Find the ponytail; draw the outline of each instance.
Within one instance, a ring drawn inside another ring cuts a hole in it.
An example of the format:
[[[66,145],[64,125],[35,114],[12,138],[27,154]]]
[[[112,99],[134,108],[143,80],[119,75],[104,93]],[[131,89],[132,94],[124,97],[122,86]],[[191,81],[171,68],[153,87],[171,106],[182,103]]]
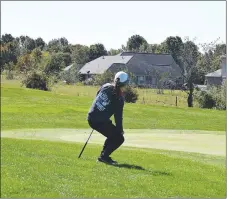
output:
[[[120,79],[121,78],[117,78],[115,82],[115,85],[114,86],[117,97],[120,96],[120,92],[121,92],[119,83]]]

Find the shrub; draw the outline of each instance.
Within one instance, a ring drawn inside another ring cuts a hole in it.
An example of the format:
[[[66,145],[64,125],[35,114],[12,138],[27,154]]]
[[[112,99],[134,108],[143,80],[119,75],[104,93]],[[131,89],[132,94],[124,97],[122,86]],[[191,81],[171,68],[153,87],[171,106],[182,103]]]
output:
[[[137,92],[138,91],[133,88],[129,86],[128,85],[125,89],[124,93],[125,101],[128,103],[134,103],[138,100],[138,96],[139,96]]]
[[[73,64],[71,68],[66,71],[62,71],[60,74],[60,79],[64,81],[66,81],[67,84],[74,84],[79,82],[80,81],[80,77],[79,73],[78,73],[81,67],[81,66],[77,64]]]
[[[10,62],[4,65],[4,66],[6,77],[6,79],[10,80],[14,79],[14,70],[15,66],[13,62]]]
[[[114,74],[112,72],[108,71],[107,71],[101,75],[96,75],[94,78],[94,85],[103,85],[103,84],[112,82],[114,78]]]
[[[210,109],[214,107],[215,105],[215,101],[211,93],[207,91],[198,91],[196,92],[195,93],[195,99],[198,101],[200,109],[201,108],[210,108]]]
[[[198,102],[200,107],[203,108],[214,108],[220,110],[225,110],[226,108],[226,81],[224,81],[222,86],[220,87],[210,87],[205,91],[196,91],[195,94],[195,98]]]
[[[37,72],[30,72],[32,73],[28,74],[22,82],[22,84],[26,86],[26,88],[29,88],[42,90],[47,91],[49,90],[48,85],[48,79],[44,74]]]

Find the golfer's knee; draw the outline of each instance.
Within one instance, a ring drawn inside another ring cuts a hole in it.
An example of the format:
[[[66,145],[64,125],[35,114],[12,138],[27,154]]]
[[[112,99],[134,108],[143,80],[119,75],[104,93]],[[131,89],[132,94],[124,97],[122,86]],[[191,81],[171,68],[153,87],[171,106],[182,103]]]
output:
[[[122,134],[119,138],[119,143],[122,144],[123,144],[125,140],[123,135]]]

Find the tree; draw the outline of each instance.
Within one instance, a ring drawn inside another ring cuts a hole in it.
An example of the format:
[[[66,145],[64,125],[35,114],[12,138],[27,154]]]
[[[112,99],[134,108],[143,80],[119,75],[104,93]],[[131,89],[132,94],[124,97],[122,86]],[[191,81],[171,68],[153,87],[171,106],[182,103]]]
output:
[[[111,49],[107,52],[109,53],[107,54],[112,56],[120,54],[122,51],[121,49]]]
[[[60,53],[57,53],[53,54],[45,67],[44,71],[48,76],[53,75],[58,77],[59,74],[65,66],[64,60],[62,54]]]
[[[75,45],[73,45],[72,48],[72,61],[78,64],[80,64],[84,65],[85,63],[89,62],[89,47],[83,45],[77,44]]]
[[[72,62],[71,54],[69,53],[59,53],[59,55],[62,55],[62,58],[64,62],[65,67],[71,64]]]
[[[206,74],[212,72],[216,71],[216,70],[220,69],[220,65],[221,59],[220,61],[220,56],[226,54],[226,45],[224,44],[217,44],[216,46],[215,42],[212,42],[208,44],[207,43],[203,44],[200,44],[204,52],[204,54],[200,54],[200,56],[197,65],[201,74],[202,74],[203,83],[204,83],[205,77]]]
[[[72,84],[76,83],[80,81],[80,74],[78,73],[81,68],[81,65],[74,63],[72,67],[68,70],[66,71],[62,71],[60,75],[60,78],[65,81],[66,81],[67,84]]]
[[[31,56],[34,60],[36,63],[40,63],[42,59],[42,51],[38,48],[36,48],[32,51]]]
[[[12,72],[15,66],[13,62],[8,62],[10,63],[5,64],[4,68],[6,71],[6,79],[9,79],[10,80],[14,78],[13,76],[13,72]]]
[[[171,37],[167,37],[167,38],[164,45],[166,46],[168,53],[170,53],[175,61],[179,66],[180,63],[180,59],[182,51],[183,46],[184,46],[183,42],[181,38],[177,36],[176,37],[170,36]],[[183,73],[185,72],[183,71],[182,71]]]
[[[62,48],[62,52],[65,53],[70,53],[71,55],[72,51],[72,46],[70,45],[66,45],[68,46],[63,46]]]
[[[184,86],[185,90],[188,94],[188,98],[187,103],[188,101],[188,107],[193,107],[193,99],[194,85],[198,79],[198,71],[197,62],[199,58],[200,53],[199,52],[198,47],[194,42],[189,40],[189,38],[186,38],[184,43],[180,37],[176,36],[177,37],[168,37],[165,42],[166,47],[167,51],[171,54],[175,61],[178,65],[180,67],[183,78],[185,83]]]
[[[24,42],[24,45],[25,47],[29,52],[33,50],[33,48],[34,50],[36,46],[35,41],[35,40],[27,36],[26,37],[26,38]]]
[[[193,100],[194,84],[196,80],[198,69],[196,66],[197,66],[198,56],[199,58],[199,53],[197,45],[193,42],[189,40],[188,40],[184,43],[183,47],[179,63],[182,70],[184,78],[186,83],[185,85],[187,89],[188,97],[188,107],[193,107]]]
[[[127,42],[127,47],[126,47],[128,51],[134,51],[138,52],[140,48],[143,44],[147,44],[147,42],[142,36],[138,35],[134,35],[130,37]]]
[[[6,34],[2,35],[2,36],[1,40],[2,44],[7,44],[5,43],[13,42],[13,41],[15,38],[10,34]]]
[[[51,40],[48,44],[48,51],[58,53],[56,52],[61,52],[69,50],[66,48],[68,45],[68,40],[66,38],[62,37],[63,38],[55,39]]]
[[[226,53],[226,44],[217,44],[215,47],[214,51],[214,55],[217,56],[225,55]]]
[[[107,55],[107,52],[103,44],[98,43],[98,44],[91,45],[89,51],[89,61],[91,61],[99,57]]]
[[[68,46],[69,44],[68,40],[64,37],[63,37],[58,40],[60,40],[60,44],[63,46]]]
[[[43,50],[46,44],[42,38],[40,37],[35,40],[36,47],[38,47],[42,50]]]
[[[17,42],[15,41],[17,40],[13,40],[13,41],[7,43],[1,44],[1,73],[4,69],[4,65],[10,63],[8,62],[13,62],[15,65],[17,61],[17,57],[19,54],[19,47]]]
[[[31,54],[27,54],[19,56],[16,66],[17,70],[20,72],[27,74],[28,71],[30,71],[35,68],[34,64],[35,64],[34,60],[32,58]]]

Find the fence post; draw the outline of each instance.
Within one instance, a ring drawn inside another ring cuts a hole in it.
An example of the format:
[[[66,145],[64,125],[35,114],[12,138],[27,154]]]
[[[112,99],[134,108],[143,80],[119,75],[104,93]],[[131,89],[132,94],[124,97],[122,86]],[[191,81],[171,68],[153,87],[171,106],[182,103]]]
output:
[[[176,96],[176,107],[178,103],[178,96]]]

